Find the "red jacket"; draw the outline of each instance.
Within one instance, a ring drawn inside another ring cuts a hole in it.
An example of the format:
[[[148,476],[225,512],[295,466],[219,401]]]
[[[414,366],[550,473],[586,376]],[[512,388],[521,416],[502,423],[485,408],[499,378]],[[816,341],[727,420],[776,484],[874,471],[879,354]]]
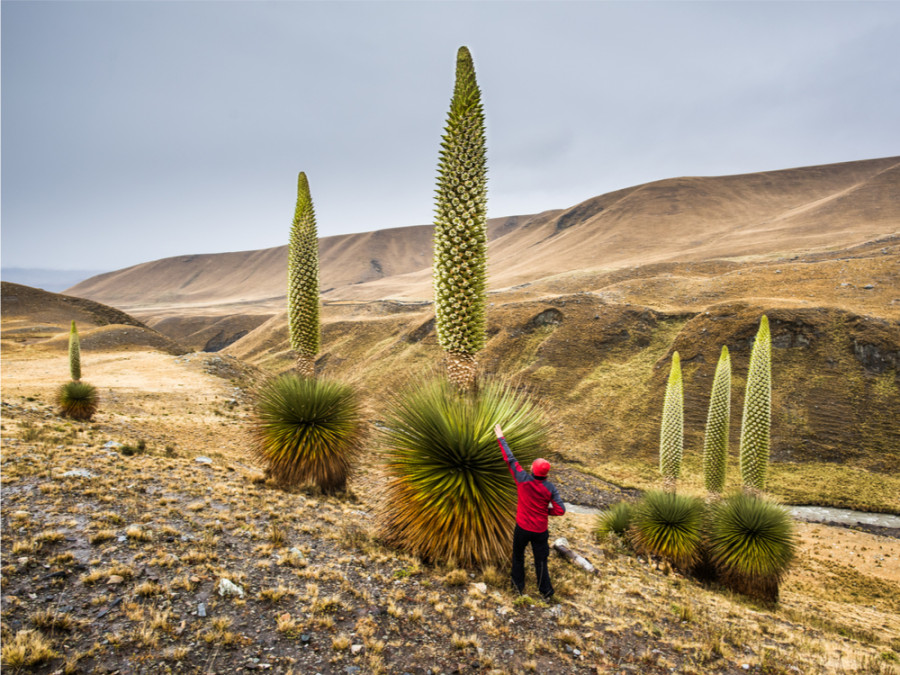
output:
[[[522,469],[506,442],[505,438],[499,438],[498,442],[504,458],[517,485],[518,496],[516,522],[522,529],[539,534],[548,530],[548,516],[562,516],[565,512],[565,505],[556,488],[549,480],[537,478]]]

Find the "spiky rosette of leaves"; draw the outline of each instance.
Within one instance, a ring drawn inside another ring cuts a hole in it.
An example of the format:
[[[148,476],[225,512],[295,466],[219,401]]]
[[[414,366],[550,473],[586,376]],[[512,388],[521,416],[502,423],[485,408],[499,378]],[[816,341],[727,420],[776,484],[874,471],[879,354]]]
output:
[[[710,531],[707,542],[709,556],[725,581],[742,592],[772,600],[777,600],[778,583],[789,567],[797,549],[794,523],[786,509],[764,498],[739,492],[713,505]]]
[[[77,379],[64,384],[58,389],[56,399],[61,414],[72,419],[83,421],[89,421],[97,411],[99,404],[99,395],[95,386]]]
[[[616,535],[623,536],[630,526],[633,515],[633,504],[623,501],[614,505],[605,511],[597,515],[595,522],[595,535],[599,538],[605,537],[611,533],[615,533]]]
[[[632,527],[630,531],[633,544],[638,551],[663,557],[685,570],[699,559],[702,536],[704,513],[704,503],[696,498],[665,491],[648,491],[634,507],[632,518]]]
[[[354,390],[349,385],[331,380],[310,378],[294,373],[287,373],[267,381],[256,391],[253,428],[255,440],[254,452],[265,463],[276,480],[287,485],[309,482],[316,484],[323,492],[332,493],[344,488],[360,449],[363,430],[358,400]]]
[[[674,352],[665,395],[660,437],[660,470],[667,490],[674,490],[680,471],[683,452],[683,391],[679,352]]]
[[[771,340],[768,319],[763,314],[752,350],[746,384],[739,453],[740,469],[743,485],[751,491],[762,491],[765,487],[770,445],[771,407]]]
[[[431,561],[476,565],[500,562],[508,558],[514,522],[517,495],[515,483],[503,458],[493,431],[494,424],[502,424],[509,445],[520,463],[527,467],[546,446],[547,432],[542,416],[532,401],[508,384],[493,379],[482,383],[477,390],[462,391],[442,378],[434,378],[401,392],[391,401],[383,432],[385,467],[387,482],[379,512],[384,536],[397,547]]]
[[[80,342],[75,321],[72,319],[70,330],[68,350],[70,375],[73,381],[79,381],[81,378],[81,361]]]
[[[486,262],[487,240],[486,219],[487,209],[486,148],[483,110],[471,55],[467,47],[459,47],[457,58],[455,86],[440,151],[436,197],[433,279],[436,319],[436,331],[440,345],[449,355],[450,377],[464,388],[471,386],[475,369],[467,365],[486,342]]]
[[[299,172],[297,198],[294,218],[290,234],[288,258],[288,319],[291,347],[298,355],[298,370],[305,376],[314,376],[314,359],[320,348],[318,239],[314,208],[305,172]]]
[[[720,494],[724,488],[726,473],[726,465],[729,435],[731,407],[731,367],[730,356],[727,346],[723,346],[714,376],[708,412],[704,442],[703,462],[705,485],[708,492],[714,494]]]

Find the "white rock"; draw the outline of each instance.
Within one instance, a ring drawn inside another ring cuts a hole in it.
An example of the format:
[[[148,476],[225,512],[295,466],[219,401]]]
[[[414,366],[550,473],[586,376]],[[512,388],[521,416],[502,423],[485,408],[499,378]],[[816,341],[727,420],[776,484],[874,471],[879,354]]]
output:
[[[487,588],[486,583],[481,582],[470,584],[469,593],[472,594],[487,594]]]
[[[207,465],[211,465],[213,463],[211,458],[210,458],[203,456],[199,456],[195,458],[195,462],[201,464]]]
[[[361,644],[355,644],[351,646],[350,650],[352,655],[358,655],[363,649],[363,645]]]
[[[244,596],[244,592],[242,588],[232,582],[228,579],[223,577],[220,580],[218,587],[219,596],[236,595],[242,599]]]

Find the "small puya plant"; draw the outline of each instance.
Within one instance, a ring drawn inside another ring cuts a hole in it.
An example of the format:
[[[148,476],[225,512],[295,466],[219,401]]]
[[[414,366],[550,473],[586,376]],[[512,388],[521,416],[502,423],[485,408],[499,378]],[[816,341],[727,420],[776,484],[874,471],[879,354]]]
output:
[[[254,454],[267,465],[267,471],[279,484],[290,485],[307,482],[317,485],[323,492],[334,493],[343,490],[354,466],[354,459],[360,451],[363,428],[357,394],[349,385],[324,378],[315,378],[315,358],[320,346],[318,267],[318,243],[314,211],[306,173],[300,172],[298,179],[298,192],[289,245],[288,320],[291,346],[297,356],[296,370],[268,380],[257,389],[254,399]]]
[[[703,463],[705,486],[710,497],[721,495],[725,484],[731,409],[731,369],[730,354],[727,346],[723,346],[714,376],[710,398],[703,449]]]
[[[745,491],[752,493],[761,493],[765,488],[766,477],[770,446],[771,406],[771,340],[768,318],[763,314],[752,350],[746,384],[739,452],[740,472]]]
[[[73,320],[70,328],[68,352],[71,381],[64,384],[57,390],[56,401],[62,415],[80,421],[89,421],[97,411],[99,404],[99,397],[96,387],[86,382],[81,381],[81,356],[80,341],[75,321]]]
[[[679,353],[675,351],[673,356],[665,394],[660,436],[660,469],[664,482],[664,489],[668,492],[674,492],[680,472],[683,453],[683,393],[682,376]]]

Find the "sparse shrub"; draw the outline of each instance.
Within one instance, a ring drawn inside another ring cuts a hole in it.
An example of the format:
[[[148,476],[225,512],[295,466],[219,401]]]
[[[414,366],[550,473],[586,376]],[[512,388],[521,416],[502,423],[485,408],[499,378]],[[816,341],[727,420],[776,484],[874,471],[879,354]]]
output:
[[[715,373],[710,398],[704,442],[703,462],[705,486],[708,492],[715,495],[721,494],[725,484],[731,405],[731,365],[728,347],[723,345]]]
[[[595,521],[595,534],[598,539],[607,537],[610,533],[614,533],[619,536],[623,536],[630,526],[633,515],[633,504],[623,501],[614,505],[602,513],[598,514]]]
[[[793,559],[796,546],[795,529],[789,513],[782,507],[764,498],[741,493],[730,497],[712,506],[711,530],[708,537],[709,555],[722,580],[737,591],[766,600],[774,601],[778,600],[778,585]]]
[[[746,490],[760,492],[764,490],[768,463],[771,419],[771,343],[768,319],[764,314],[761,319],[752,350],[746,384],[740,443],[740,470],[743,484]]]
[[[99,397],[96,387],[86,382],[78,381],[71,381],[62,385],[57,392],[57,403],[60,409],[60,414],[79,421],[89,421],[97,411],[99,404]]]
[[[484,115],[472,57],[467,47],[458,49],[454,91],[441,144],[435,212],[433,280],[436,331],[439,343],[447,355],[448,377],[461,389],[473,387],[477,367],[475,354],[482,349],[486,341],[487,178]]]
[[[255,454],[268,465],[273,477],[284,485],[313,481],[323,492],[332,493],[344,488],[360,448],[362,428],[357,397],[351,386],[331,380],[319,380],[288,373],[267,381],[257,392],[254,428],[256,442],[254,448]]]
[[[461,391],[442,378],[435,378],[408,388],[390,403],[384,436],[387,482],[379,515],[386,540],[413,554],[434,561],[454,561],[462,565],[495,563],[506,560],[511,541],[517,490],[496,443],[493,427],[497,422],[502,425],[509,443],[522,464],[528,466],[545,446],[546,429],[538,409],[524,396],[507,384],[488,380],[476,391]]]
[[[665,490],[674,491],[680,472],[683,450],[683,398],[682,377],[679,354],[676,350],[673,355],[665,396],[660,435],[660,471],[663,477]]]
[[[58,653],[53,649],[52,642],[43,636],[40,631],[32,630],[19,630],[12,640],[4,640],[0,654],[2,654],[2,665],[11,668],[19,668],[35,666],[58,657]]]
[[[704,508],[703,502],[695,498],[670,492],[650,491],[635,505],[632,520],[631,537],[635,547],[639,552],[661,556],[682,569],[687,569],[697,560],[700,554]]]

